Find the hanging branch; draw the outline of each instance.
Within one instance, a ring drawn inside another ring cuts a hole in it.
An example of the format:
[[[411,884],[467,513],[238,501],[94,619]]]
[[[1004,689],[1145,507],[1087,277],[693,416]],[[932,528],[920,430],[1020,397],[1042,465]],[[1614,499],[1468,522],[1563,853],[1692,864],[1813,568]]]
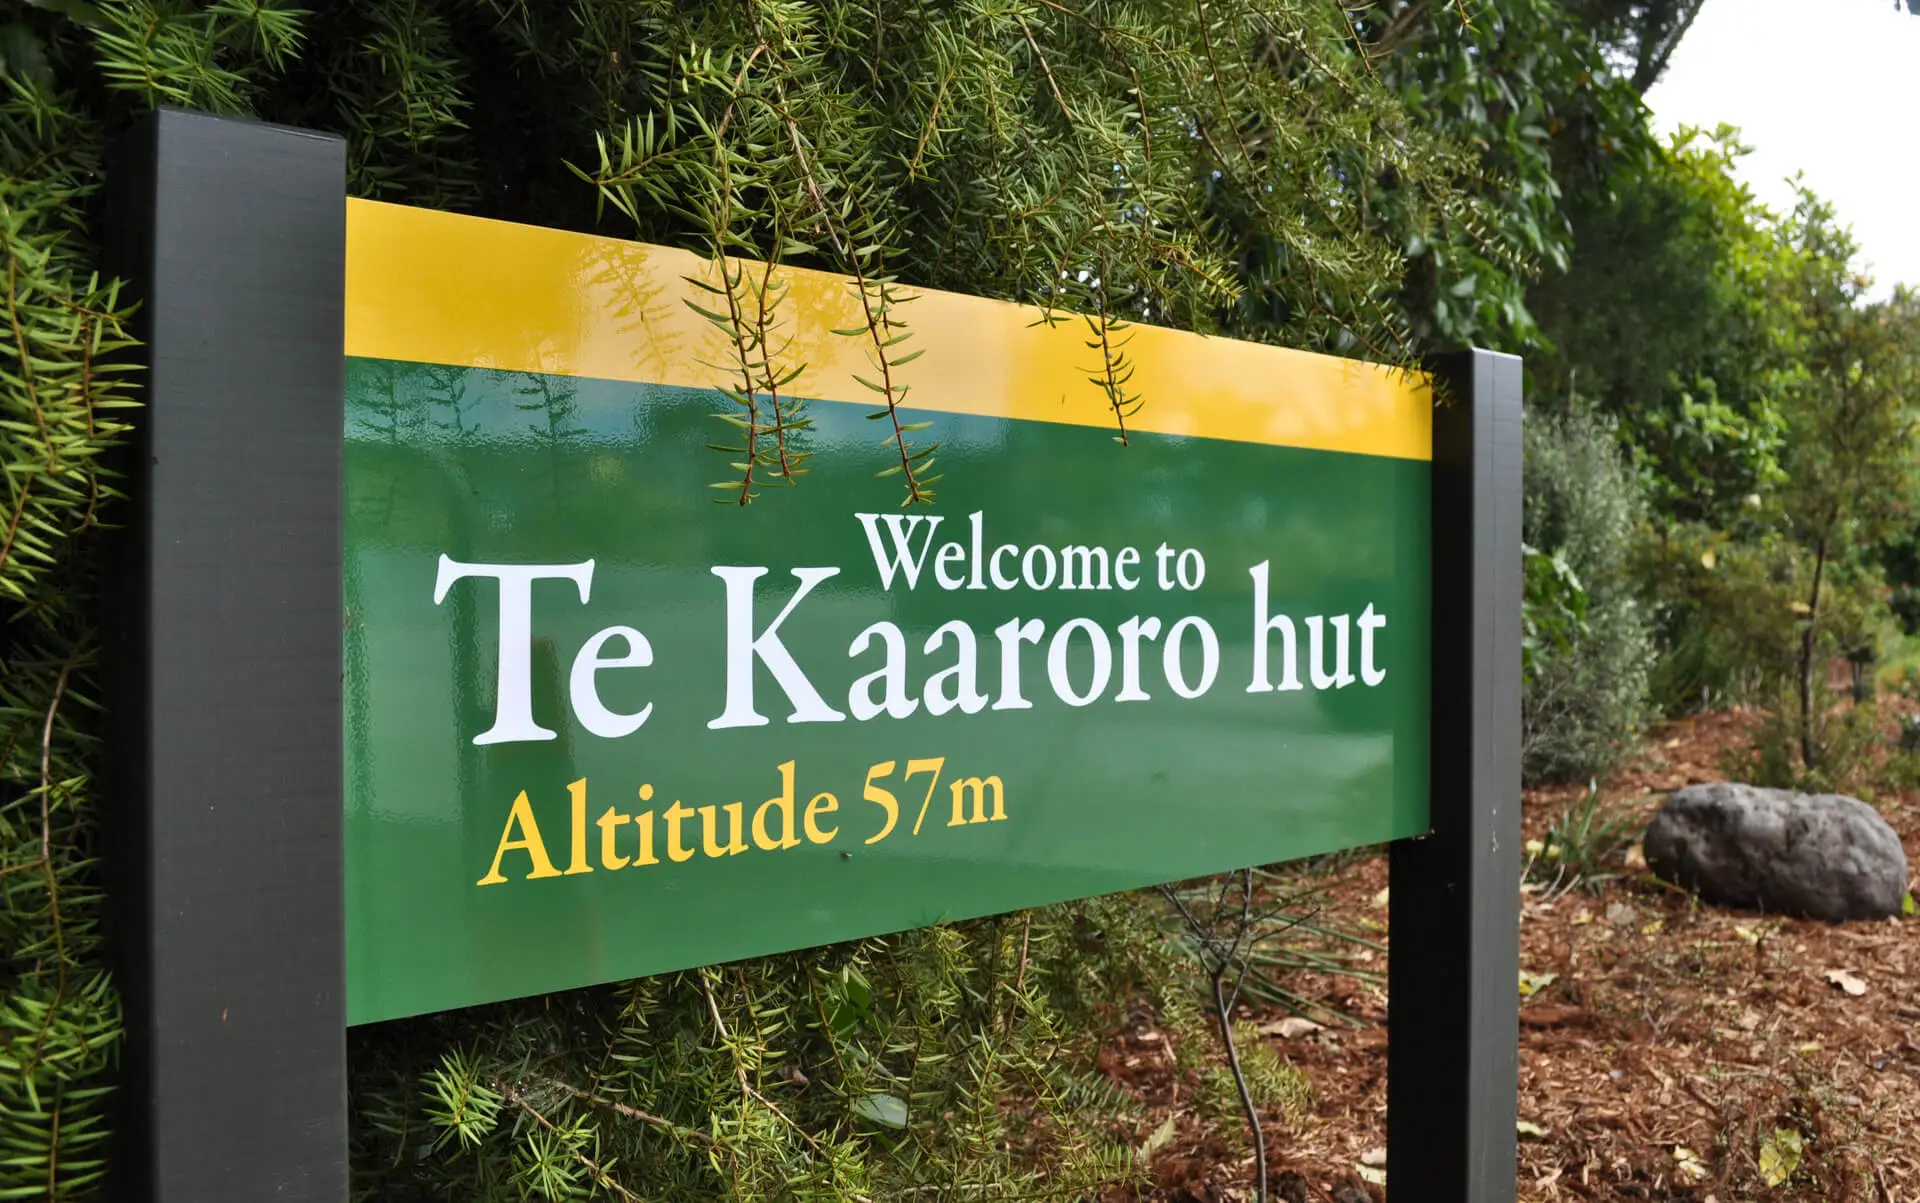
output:
[[[776,347],[777,311],[786,294],[786,281],[774,278],[772,259],[762,261],[756,278],[746,263],[719,258],[722,287],[688,276],[688,284],[725,300],[725,313],[709,310],[689,298],[683,302],[722,333],[734,362],[724,369],[739,378],[720,387],[745,412],[713,415],[742,432],[740,445],[709,443],[710,449],[742,457],[730,464],[742,474],[738,480],[716,482],[709,487],[728,491],[730,495],[717,501],[745,506],[757,497],[756,483],[774,482],[790,486],[807,470],[802,466],[810,455],[794,446],[794,434],[811,426],[797,397],[783,397],[781,391],[804,373],[806,365],[775,367],[793,341],[789,336]]]
[[[729,370],[738,372],[738,382],[719,386],[745,413],[744,417],[734,413],[718,413],[712,416],[742,431],[741,446],[716,443],[707,445],[714,450],[743,457],[730,465],[742,474],[737,481],[716,481],[708,487],[727,491],[732,495],[715,501],[746,506],[758,495],[754,490],[754,472],[761,455],[760,444],[764,431],[760,422],[759,399],[751,356],[756,336],[743,316],[739,293],[745,266],[734,267],[725,257],[715,257],[724,287],[713,285],[692,276],[683,277],[691,286],[724,298],[728,310],[723,314],[705,308],[690,298],[683,299],[684,305],[704,318],[725,337],[736,362]]]
[[[1094,336],[1086,345],[1100,352],[1102,361],[1101,375],[1088,378],[1091,382],[1101,388],[1114,414],[1118,430],[1113,440],[1125,447],[1131,444],[1125,420],[1138,412],[1144,403],[1141,394],[1126,391],[1126,386],[1134,374],[1135,366],[1125,354],[1124,347],[1131,339],[1131,333],[1116,342],[1110,337],[1113,333],[1131,329],[1127,323],[1107,318],[1102,289],[1102,311],[1098,317],[1088,317],[1087,322]]]
[[[895,370],[924,354],[924,348],[901,354],[892,354],[890,349],[912,338],[904,322],[895,317],[892,310],[914,298],[900,296],[895,283],[885,277],[871,279],[857,270],[851,286],[861,302],[864,326],[833,331],[843,336],[868,337],[868,356],[881,378],[877,382],[855,373],[854,380],[882,397],[886,407],[868,415],[871,420],[888,419],[892,429],[882,443],[893,445],[900,461],[876,473],[880,477],[901,474],[905,491],[902,507],[933,502],[932,486],[941,477],[925,475],[932,466],[938,443],[916,448],[910,444],[907,435],[931,427],[931,422],[903,422],[899,409],[912,386],[895,382]]]
[[[780,390],[800,377],[808,367],[804,362],[777,372],[773,362],[791,347],[792,336],[786,337],[777,350],[773,346],[776,308],[786,297],[787,282],[773,277],[774,260],[770,257],[763,262],[760,280],[755,292],[755,331],[760,354],[759,365],[761,385],[766,392],[772,415],[772,434],[778,477],[789,487],[808,470],[801,466],[812,454],[794,446],[793,435],[811,426],[811,420],[802,414],[803,402],[797,397],[782,398]]]
[[[1135,366],[1126,356],[1124,347],[1132,338],[1131,333],[1116,342],[1112,337],[1114,333],[1130,329],[1128,323],[1109,317],[1108,262],[1103,254],[1100,278],[1095,289],[1099,313],[1086,319],[1094,337],[1085,344],[1101,354],[1101,375],[1089,377],[1090,382],[1101,388],[1114,415],[1118,430],[1114,440],[1124,446],[1130,445],[1126,420],[1138,412],[1144,403],[1140,394],[1127,392],[1126,386],[1134,375]]]
[[[869,359],[881,377],[877,382],[855,374],[857,382],[880,395],[887,407],[868,416],[872,419],[887,418],[892,432],[882,442],[894,445],[900,462],[876,473],[879,477],[901,474],[905,491],[902,507],[932,503],[932,486],[940,477],[927,477],[938,443],[917,449],[910,446],[906,435],[929,427],[932,423],[902,423],[899,408],[911,386],[894,381],[894,370],[919,357],[924,349],[902,355],[892,354],[891,349],[913,337],[903,322],[892,311],[915,298],[901,296],[894,281],[884,273],[883,245],[884,233],[877,221],[863,221],[867,242],[856,246],[850,230],[837,220],[816,175],[797,122],[782,99],[777,107],[800,171],[804,193],[815,216],[853,277],[850,285],[860,301],[864,325],[831,331],[843,337],[867,337]],[[864,264],[872,257],[883,270],[870,276]]]
[[[684,303],[716,328],[728,344],[731,363],[715,368],[738,379],[719,387],[744,412],[713,415],[742,432],[740,445],[712,443],[710,449],[741,457],[730,462],[741,477],[709,486],[730,494],[716,501],[746,506],[759,495],[755,487],[771,481],[789,486],[796,483],[808,454],[794,446],[793,436],[810,425],[798,397],[783,398],[780,392],[804,372],[806,365],[775,366],[792,344],[791,337],[779,337],[777,311],[786,294],[786,280],[775,278],[775,268],[786,247],[776,211],[771,242],[754,274],[746,262],[728,259],[727,251],[736,245],[754,249],[733,231],[740,186],[734,181],[735,154],[727,140],[728,131],[755,98],[748,89],[751,68],[770,48],[762,37],[725,86],[728,101],[709,133],[713,151],[707,174],[717,184],[717,194],[707,212],[707,240],[722,284],[717,286],[691,276],[685,278],[690,285],[725,301],[725,313],[710,310],[687,298]],[[703,57],[692,74],[696,78],[725,81],[725,73]],[[614,178],[631,187],[634,176],[625,164]]]

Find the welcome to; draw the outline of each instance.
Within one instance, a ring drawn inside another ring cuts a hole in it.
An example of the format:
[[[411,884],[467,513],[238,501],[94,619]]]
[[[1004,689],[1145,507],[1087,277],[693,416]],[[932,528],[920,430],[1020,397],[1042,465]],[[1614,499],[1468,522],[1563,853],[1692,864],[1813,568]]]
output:
[[[1142,670],[1148,646],[1159,640],[1160,683],[1184,700],[1202,697],[1215,685],[1220,669],[1220,639],[1205,618],[1190,614],[1165,624],[1159,616],[1136,614],[1117,624],[1119,687],[1112,692],[1116,641],[1094,618],[1072,617],[1049,630],[1043,619],[1013,617],[991,629],[998,667],[992,697],[981,688],[981,639],[969,622],[950,620],[926,636],[920,654],[938,665],[915,692],[910,686],[908,640],[896,622],[876,621],[854,636],[845,655],[855,661],[878,654],[881,663],[852,682],[842,710],[826,701],[780,636],[782,627],[820,584],[842,573],[839,565],[790,568],[797,587],[770,621],[758,626],[757,583],[772,570],[763,565],[716,565],[709,571],[723,583],[725,703],[709,729],[761,726],[771,722],[756,705],[756,667],[764,668],[786,697],[789,724],[908,718],[923,706],[930,715],[1033,708],[1025,692],[1026,648],[1043,648],[1046,684],[1059,701],[1078,708],[1105,699],[1119,703],[1151,700]],[[966,542],[935,543],[942,516],[857,513],[882,589],[917,589],[931,554],[934,583],[942,590],[996,590],[1063,591],[1196,591],[1206,579],[1206,558],[1196,549],[1155,548],[1150,578],[1139,548],[999,544],[987,552],[985,514],[974,512]],[[1247,693],[1377,687],[1387,678],[1376,657],[1387,616],[1369,603],[1360,614],[1292,616],[1270,613],[1270,560],[1247,567],[1251,588],[1252,651]],[[549,564],[465,563],[440,555],[433,599],[438,606],[458,581],[477,577],[497,582],[498,671],[494,722],[472,740],[477,745],[553,740],[558,733],[536,721],[531,708],[533,584],[546,579],[572,582],[582,605],[589,604],[595,563]],[[654,703],[623,714],[601,701],[600,674],[650,668],[655,649],[641,629],[610,624],[587,639],[572,660],[568,692],[573,715],[588,733],[608,740],[632,735],[650,719]],[[1082,679],[1074,680],[1072,652],[1077,641],[1087,649]],[[1299,626],[1306,629],[1308,670],[1304,683],[1299,670]],[[1279,636],[1279,681],[1272,680],[1271,642]],[[1357,630],[1359,673],[1352,672],[1351,641]]]

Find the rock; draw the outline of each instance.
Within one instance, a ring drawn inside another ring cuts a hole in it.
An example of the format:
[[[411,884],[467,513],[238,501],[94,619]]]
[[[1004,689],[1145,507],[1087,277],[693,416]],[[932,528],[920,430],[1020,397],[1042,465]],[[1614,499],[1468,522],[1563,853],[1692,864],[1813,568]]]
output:
[[[1709,902],[1832,922],[1899,915],[1909,873],[1901,841],[1872,806],[1840,795],[1807,795],[1730,783],[1690,786],[1672,794],[1647,831],[1643,845],[1650,870],[1663,879],[1691,890]]]

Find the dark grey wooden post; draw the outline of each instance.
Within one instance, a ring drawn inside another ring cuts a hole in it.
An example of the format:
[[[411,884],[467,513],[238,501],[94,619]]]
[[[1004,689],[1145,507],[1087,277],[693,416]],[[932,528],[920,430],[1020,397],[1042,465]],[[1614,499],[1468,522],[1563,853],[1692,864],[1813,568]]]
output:
[[[1435,414],[1432,501],[1433,608],[1432,835],[1395,843],[1391,848],[1389,994],[1388,1190],[1395,1200],[1441,1203],[1489,1203],[1516,1198],[1520,819],[1521,479],[1521,361],[1511,356],[1472,350],[1445,358],[1436,365],[1454,400]]]
[[[120,144],[111,175],[110,252],[140,299],[145,387],[130,478],[125,551],[111,650],[119,777],[113,797],[115,942],[128,1026],[112,1199],[163,1203],[344,1202],[347,1192],[342,848],[341,461],[343,428],[344,144],[334,137],[176,111],[151,114]]]

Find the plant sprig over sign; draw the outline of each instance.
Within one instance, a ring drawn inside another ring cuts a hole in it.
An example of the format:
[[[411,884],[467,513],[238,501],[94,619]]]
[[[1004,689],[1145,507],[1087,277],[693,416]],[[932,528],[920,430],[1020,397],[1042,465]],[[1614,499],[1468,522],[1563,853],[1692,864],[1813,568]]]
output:
[[[861,326],[833,331],[838,334],[867,340],[867,354],[878,380],[855,374],[856,381],[879,396],[886,407],[868,415],[871,420],[889,420],[891,428],[881,445],[893,447],[899,461],[879,470],[878,476],[901,475],[905,493],[901,507],[932,502],[932,486],[940,477],[928,475],[938,443],[915,448],[907,436],[930,427],[932,422],[902,422],[900,408],[912,386],[896,379],[897,371],[924,353],[924,348],[902,353],[893,349],[914,337],[895,310],[915,298],[901,294],[896,283],[883,275],[873,279],[857,275],[851,286],[859,298],[865,323]]]
[[[786,281],[775,278],[770,261],[756,265],[723,259],[717,261],[723,284],[715,285],[691,275],[685,279],[694,288],[723,299],[726,312],[713,311],[688,298],[684,303],[724,334],[736,362],[728,365],[707,365],[738,377],[720,388],[737,405],[737,410],[714,415],[737,430],[740,443],[708,444],[713,450],[742,458],[729,461],[740,479],[715,482],[710,487],[728,494],[714,500],[744,506],[758,496],[757,488],[770,483],[791,486],[807,469],[803,466],[811,454],[798,446],[794,437],[812,424],[801,412],[802,399],[780,393],[805,371],[806,364],[776,366],[776,360],[783,361],[793,339],[779,332],[777,310],[786,293]]]
[[[886,458],[874,471],[897,478],[907,506],[932,499],[937,448],[915,442],[925,424],[907,419],[914,348],[904,283],[1089,314],[1089,384],[1105,400],[1122,444],[1142,403],[1119,332],[1140,321],[1411,365],[1421,347],[1397,299],[1405,268],[1403,227],[1473,244],[1483,229],[1462,182],[1475,176],[1470,162],[1413,122],[1373,64],[1351,50],[1352,30],[1336,6],[1305,0],[1099,5],[1070,0],[992,5],[865,5],[846,0],[745,0],[739,3],[649,6],[618,81],[604,82],[597,164],[580,172],[646,241],[702,245],[714,261],[749,260],[765,266],[715,271],[700,307],[731,347],[722,371],[732,437],[715,442],[734,474],[714,487],[730,501],[749,502],[767,482],[792,483],[805,412],[777,325],[779,267],[806,266],[849,278],[861,318],[838,333],[861,343]]]

